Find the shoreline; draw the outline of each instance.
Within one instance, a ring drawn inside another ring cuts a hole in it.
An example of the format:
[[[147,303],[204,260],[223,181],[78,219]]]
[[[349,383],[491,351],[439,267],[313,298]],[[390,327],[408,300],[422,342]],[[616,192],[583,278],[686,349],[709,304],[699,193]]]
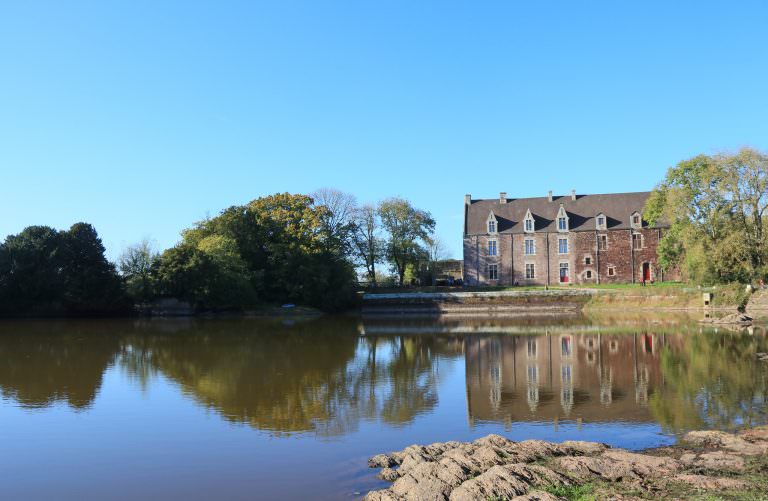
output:
[[[760,426],[733,433],[714,431],[694,431],[688,433],[675,445],[633,452],[596,442],[566,441],[559,443],[536,440],[514,442],[497,435],[490,435],[471,442],[442,442],[424,446],[413,445],[401,451],[376,455],[368,460],[369,468],[380,468],[378,477],[392,483],[389,488],[368,492],[364,501],[445,500],[462,501],[495,499],[523,501],[588,500],[686,499],[717,494],[718,499],[768,500],[768,426]]]

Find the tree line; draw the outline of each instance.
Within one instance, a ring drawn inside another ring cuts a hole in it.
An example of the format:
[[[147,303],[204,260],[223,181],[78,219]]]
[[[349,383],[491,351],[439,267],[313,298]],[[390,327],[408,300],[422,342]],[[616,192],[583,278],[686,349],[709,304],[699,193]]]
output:
[[[768,245],[765,227],[768,205],[768,155],[752,148],[743,148],[735,153],[723,153],[712,155],[699,155],[681,162],[669,169],[664,180],[655,187],[646,205],[644,216],[650,223],[663,222],[671,225],[663,236],[658,249],[659,263],[664,269],[679,268],[688,281],[703,284],[734,282],[746,282],[768,278]]]
[[[402,285],[410,280],[427,279],[442,246],[434,236],[435,222],[429,212],[416,208],[407,200],[392,197],[377,204],[358,205],[353,195],[330,189],[323,189],[309,195],[283,193],[258,198],[244,205],[233,206],[182,231],[180,243],[162,252],[155,251],[148,240],[126,247],[116,265],[106,260],[104,247],[94,228],[86,223],[77,223],[65,232],[44,226],[33,226],[7,238],[0,246],[0,315],[103,315],[129,313],[135,304],[145,304],[159,298],[171,297],[189,302],[197,311],[240,310],[262,304],[296,303],[330,311],[344,310],[353,304],[360,270],[372,286],[386,280]],[[394,279],[381,272],[382,265],[393,273]]]

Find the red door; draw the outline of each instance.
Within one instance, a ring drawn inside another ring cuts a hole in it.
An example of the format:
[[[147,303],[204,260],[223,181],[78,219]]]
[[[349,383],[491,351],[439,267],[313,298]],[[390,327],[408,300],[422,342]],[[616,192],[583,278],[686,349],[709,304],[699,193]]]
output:
[[[650,281],[651,279],[650,267],[649,263],[645,263],[644,262],[642,271],[643,275],[643,281]]]

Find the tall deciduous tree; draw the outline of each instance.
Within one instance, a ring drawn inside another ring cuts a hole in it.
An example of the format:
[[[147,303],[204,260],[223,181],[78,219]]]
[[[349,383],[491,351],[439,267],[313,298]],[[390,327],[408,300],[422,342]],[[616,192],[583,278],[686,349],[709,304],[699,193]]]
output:
[[[378,212],[384,228],[388,234],[387,249],[387,256],[398,276],[399,283],[402,287],[406,270],[409,264],[414,266],[421,260],[427,257],[426,244],[435,229],[435,222],[429,212],[414,208],[409,201],[399,198],[391,198],[381,202]]]
[[[327,250],[338,253],[340,255],[346,255],[350,253],[351,240],[357,203],[354,195],[332,188],[322,188],[315,191],[311,196],[316,206],[321,206],[325,208],[321,221]]]
[[[351,231],[351,246],[357,262],[364,268],[369,281],[373,286],[377,286],[376,264],[381,263],[384,257],[386,244],[380,235],[380,222],[376,207],[370,204],[357,207],[354,213]]]
[[[660,264],[664,267],[679,266],[693,281],[704,282],[746,281],[766,274],[766,263],[768,247],[763,229],[768,203],[768,156],[751,148],[744,148],[735,154],[701,155],[681,162],[669,169],[664,181],[656,187],[646,205],[645,216],[651,222],[665,220],[671,225],[659,246]]]
[[[149,300],[155,295],[153,273],[153,267],[158,264],[159,254],[153,249],[152,244],[147,238],[124,249],[118,261],[118,267],[119,271],[126,283],[126,289],[129,294],[135,301],[144,302]]]

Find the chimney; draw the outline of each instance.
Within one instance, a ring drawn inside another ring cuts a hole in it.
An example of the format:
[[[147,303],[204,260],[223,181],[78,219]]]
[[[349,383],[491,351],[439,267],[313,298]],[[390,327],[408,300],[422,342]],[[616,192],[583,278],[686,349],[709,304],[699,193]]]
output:
[[[471,201],[471,194],[466,194],[465,197],[465,205],[470,205]]]
[[[499,198],[499,202],[504,205],[507,201],[506,194],[506,192],[500,192]]]
[[[576,191],[574,188],[571,192],[571,199],[572,201],[576,201],[577,196],[576,195]]]
[[[549,202],[552,202],[553,200],[553,194],[552,190],[550,190],[548,191],[548,195],[547,197]]]

